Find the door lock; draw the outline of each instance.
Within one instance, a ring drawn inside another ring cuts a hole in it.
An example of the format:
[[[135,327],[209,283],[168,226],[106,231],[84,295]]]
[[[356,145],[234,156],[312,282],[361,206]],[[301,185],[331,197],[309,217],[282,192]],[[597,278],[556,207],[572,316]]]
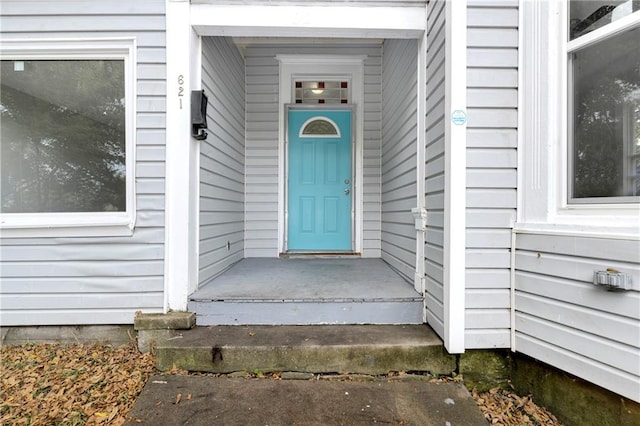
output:
[[[350,194],[350,189],[346,188],[347,189],[344,189],[345,196],[346,195]]]

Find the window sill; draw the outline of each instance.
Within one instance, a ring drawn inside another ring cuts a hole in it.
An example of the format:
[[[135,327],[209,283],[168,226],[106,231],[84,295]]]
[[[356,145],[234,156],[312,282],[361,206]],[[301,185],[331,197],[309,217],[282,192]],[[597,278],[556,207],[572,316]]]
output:
[[[27,238],[50,237],[92,237],[115,236],[132,236],[134,226],[134,218],[126,213],[94,213],[90,214],[74,213],[57,213],[53,214],[10,214],[0,215],[0,235],[4,238]]]

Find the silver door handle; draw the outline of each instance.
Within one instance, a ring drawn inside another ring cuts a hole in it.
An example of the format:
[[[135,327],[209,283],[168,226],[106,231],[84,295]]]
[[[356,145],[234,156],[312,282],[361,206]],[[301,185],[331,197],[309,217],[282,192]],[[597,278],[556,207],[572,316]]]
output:
[[[350,194],[350,189],[346,188],[348,189],[344,189],[345,196],[346,195]]]

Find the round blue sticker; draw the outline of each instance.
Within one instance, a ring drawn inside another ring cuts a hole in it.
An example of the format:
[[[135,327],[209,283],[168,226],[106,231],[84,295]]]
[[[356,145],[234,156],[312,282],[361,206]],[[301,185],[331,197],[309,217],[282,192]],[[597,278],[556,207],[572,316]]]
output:
[[[467,114],[462,110],[456,110],[452,112],[451,116],[451,120],[454,125],[464,125],[467,121]]]

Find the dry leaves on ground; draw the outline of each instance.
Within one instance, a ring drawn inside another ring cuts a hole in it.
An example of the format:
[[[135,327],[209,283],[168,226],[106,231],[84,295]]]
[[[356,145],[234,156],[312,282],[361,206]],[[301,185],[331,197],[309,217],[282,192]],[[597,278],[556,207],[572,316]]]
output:
[[[557,426],[562,425],[555,416],[542,407],[535,404],[531,396],[527,396],[521,397],[509,391],[494,388],[487,392],[479,394],[473,389],[472,394],[485,417],[491,425],[516,425]]]
[[[107,345],[65,345],[40,344],[36,345],[8,346],[0,347],[0,396],[0,424],[25,425],[122,425],[148,378],[155,370],[155,358],[149,354],[140,354],[133,345],[115,347]],[[522,397],[510,392],[496,388],[484,393],[471,392],[488,422],[495,425],[525,425],[558,426],[559,422],[552,414],[535,404],[530,396]],[[168,374],[193,374],[174,367]],[[462,378],[439,378],[438,381],[458,381]],[[176,404],[183,398],[190,399],[190,395],[178,394]]]
[[[148,354],[140,354],[132,344],[116,347],[102,344],[82,345],[39,344],[35,345],[7,346],[0,348],[0,382],[2,398],[0,405],[0,424],[31,425],[94,425],[99,424],[122,425],[127,415],[148,378],[155,371],[155,358]]]

